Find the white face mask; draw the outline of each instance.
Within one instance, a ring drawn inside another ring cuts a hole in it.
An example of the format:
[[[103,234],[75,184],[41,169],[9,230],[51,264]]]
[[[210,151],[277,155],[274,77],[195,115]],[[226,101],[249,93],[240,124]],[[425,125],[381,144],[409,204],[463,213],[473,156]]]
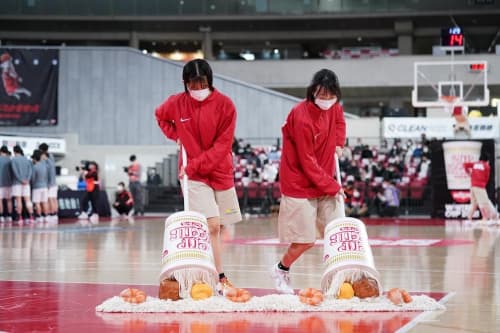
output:
[[[337,98],[335,98],[327,100],[323,99],[315,98],[315,103],[319,108],[323,110],[327,110],[329,109],[337,102]]]
[[[202,101],[206,99],[210,94],[211,90],[208,88],[204,89],[198,90],[189,90],[190,96],[196,100],[201,102]]]
[[[124,190],[124,187],[120,185],[118,187],[117,185],[117,189],[120,193],[121,192]]]

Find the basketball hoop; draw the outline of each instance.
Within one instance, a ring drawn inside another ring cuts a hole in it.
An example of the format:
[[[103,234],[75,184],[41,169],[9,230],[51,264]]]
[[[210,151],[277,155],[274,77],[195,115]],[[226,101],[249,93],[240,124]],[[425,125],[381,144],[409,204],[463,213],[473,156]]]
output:
[[[444,95],[439,98],[443,101],[443,102],[454,105],[455,101],[459,98],[457,96],[445,95]]]

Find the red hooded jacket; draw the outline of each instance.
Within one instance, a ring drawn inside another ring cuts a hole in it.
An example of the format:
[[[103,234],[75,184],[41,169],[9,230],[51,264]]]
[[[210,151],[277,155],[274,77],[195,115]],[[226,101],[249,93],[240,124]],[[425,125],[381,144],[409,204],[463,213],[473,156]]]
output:
[[[229,98],[215,90],[204,100],[200,102],[192,98],[189,94],[185,92],[170,96],[165,102],[156,109],[155,114],[160,128],[167,137],[175,141],[179,139],[186,150],[188,159],[185,171],[190,180],[201,181],[216,190],[226,190],[234,186],[232,147],[236,122],[236,115],[235,106]],[[179,167],[183,164],[180,156],[179,161]]]
[[[322,110],[310,101],[302,101],[293,108],[282,128],[283,142],[283,148],[279,174],[281,190],[284,195],[297,198],[315,198],[327,195],[333,196],[340,190],[340,186],[334,179],[334,155],[336,146],[343,147],[346,139],[346,126],[342,107],[337,103],[327,110]]]
[[[471,174],[471,186],[476,187],[485,188],[488,182],[490,174],[490,167],[488,161],[478,161],[476,162],[468,162],[464,163],[464,167],[467,173]]]

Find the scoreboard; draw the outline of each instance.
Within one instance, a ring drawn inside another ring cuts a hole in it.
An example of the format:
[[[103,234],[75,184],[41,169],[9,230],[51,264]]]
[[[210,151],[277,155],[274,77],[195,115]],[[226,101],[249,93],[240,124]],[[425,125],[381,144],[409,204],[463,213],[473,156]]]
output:
[[[463,47],[464,45],[464,37],[462,29],[459,27],[453,27],[449,28],[443,28],[441,32],[441,46],[448,47]]]

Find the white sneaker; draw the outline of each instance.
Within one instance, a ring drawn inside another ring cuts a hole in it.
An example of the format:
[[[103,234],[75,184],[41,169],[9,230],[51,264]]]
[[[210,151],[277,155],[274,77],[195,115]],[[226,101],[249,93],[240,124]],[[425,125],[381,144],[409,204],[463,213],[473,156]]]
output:
[[[11,216],[9,216],[6,218],[6,222],[8,223],[12,223],[12,221],[13,221]]]
[[[487,219],[486,223],[488,226],[492,226],[496,225],[497,221],[492,219],[488,220]]]
[[[93,224],[97,224],[99,220],[99,216],[96,214],[92,214],[89,219],[92,225]]]
[[[0,217],[0,223],[4,223],[5,221],[5,217],[1,216]]]
[[[88,219],[88,217],[87,213],[83,212],[82,213],[81,212],[79,216],[78,214],[78,219]]]
[[[284,294],[294,294],[294,290],[290,287],[290,283],[289,272],[287,271],[282,270],[278,268],[278,263],[272,267],[272,268],[270,273],[272,278],[274,279],[275,284],[275,288],[279,293]]]

